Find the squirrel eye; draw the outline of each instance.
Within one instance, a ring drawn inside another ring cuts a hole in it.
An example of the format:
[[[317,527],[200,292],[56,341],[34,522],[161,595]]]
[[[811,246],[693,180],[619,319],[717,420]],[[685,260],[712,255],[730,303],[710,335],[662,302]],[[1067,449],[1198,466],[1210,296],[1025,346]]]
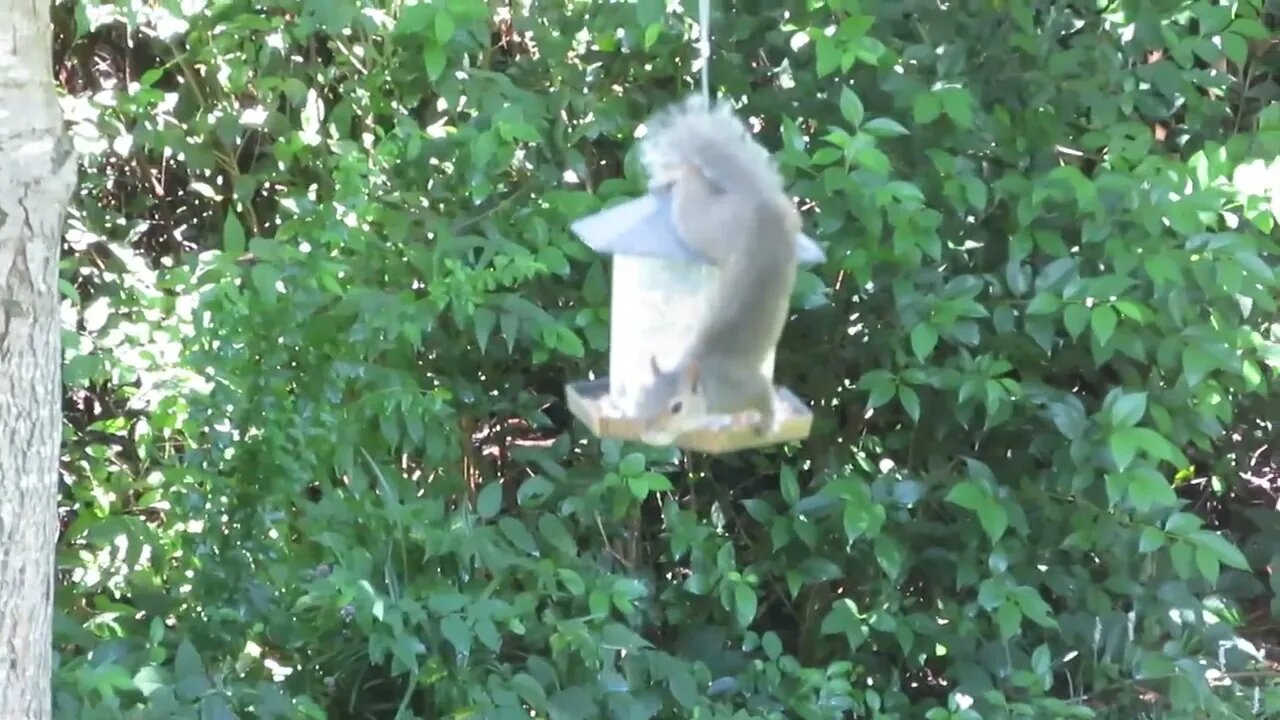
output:
[[[671,406],[670,410],[671,414],[678,414],[682,409],[683,405],[682,401],[676,400]]]

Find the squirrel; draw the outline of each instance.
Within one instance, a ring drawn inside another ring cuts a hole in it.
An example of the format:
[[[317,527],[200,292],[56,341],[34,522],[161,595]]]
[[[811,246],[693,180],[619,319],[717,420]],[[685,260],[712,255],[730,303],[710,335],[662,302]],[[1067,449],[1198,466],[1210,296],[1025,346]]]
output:
[[[800,217],[770,156],[726,102],[712,105],[698,95],[655,114],[647,124],[651,129],[641,142],[641,160],[650,179],[649,192],[671,192],[674,224],[685,242],[709,259],[719,270],[706,307],[686,352],[673,368],[663,371],[654,356],[649,359],[653,378],[639,393],[638,412],[646,442],[664,445],[686,431],[707,426],[712,417],[727,417],[730,424],[747,424],[759,437],[776,430],[775,386],[760,368],[779,340],[786,321],[796,273],[796,239],[801,229]]]

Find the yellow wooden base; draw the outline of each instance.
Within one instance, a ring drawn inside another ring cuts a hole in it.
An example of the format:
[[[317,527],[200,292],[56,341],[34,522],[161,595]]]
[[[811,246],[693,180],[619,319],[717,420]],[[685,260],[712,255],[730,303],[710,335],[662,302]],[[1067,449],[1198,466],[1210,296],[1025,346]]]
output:
[[[747,428],[697,430],[680,436],[671,444],[678,448],[711,454],[719,454],[798,441],[808,437],[812,423],[812,412],[800,398],[784,387],[776,390],[782,415],[778,431],[762,438]],[[612,404],[608,402],[608,377],[595,380],[581,381],[566,384],[566,396],[569,410],[598,437],[642,442],[640,422],[634,418],[621,417],[611,412]]]

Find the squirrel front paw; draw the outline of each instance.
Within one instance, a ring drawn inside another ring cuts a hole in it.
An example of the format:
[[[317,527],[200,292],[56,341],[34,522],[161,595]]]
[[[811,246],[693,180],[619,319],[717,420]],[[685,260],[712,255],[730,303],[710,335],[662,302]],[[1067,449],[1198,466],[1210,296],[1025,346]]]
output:
[[[771,434],[776,428],[776,424],[771,417],[760,416],[752,425],[751,427],[755,435],[762,438]]]
[[[744,429],[748,430],[758,437],[767,437],[774,429],[774,418],[758,411],[750,410],[734,414],[732,425],[733,429]]]
[[[704,429],[712,431],[718,431],[731,429],[737,426],[740,421],[736,416],[711,416],[701,425]]]

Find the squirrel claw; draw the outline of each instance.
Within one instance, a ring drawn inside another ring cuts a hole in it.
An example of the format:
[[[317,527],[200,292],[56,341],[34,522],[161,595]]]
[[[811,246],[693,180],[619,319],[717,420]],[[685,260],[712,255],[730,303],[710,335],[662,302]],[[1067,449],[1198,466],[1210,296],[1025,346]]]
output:
[[[729,426],[734,429],[744,429],[748,430],[757,437],[762,438],[768,436],[774,429],[773,421],[757,411],[745,411],[732,416]]]
[[[715,432],[733,428],[737,423],[736,418],[732,416],[711,416],[701,422],[699,429],[707,431]]]

